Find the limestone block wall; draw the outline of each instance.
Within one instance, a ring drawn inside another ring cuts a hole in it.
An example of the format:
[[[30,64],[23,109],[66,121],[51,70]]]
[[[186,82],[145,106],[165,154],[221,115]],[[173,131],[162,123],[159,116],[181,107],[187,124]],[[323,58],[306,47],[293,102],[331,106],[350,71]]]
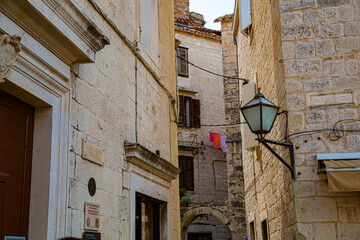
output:
[[[359,21],[358,14],[360,5],[358,1],[332,1],[310,0],[308,1],[277,1],[262,3],[253,2],[253,35],[251,45],[248,38],[238,33],[240,45],[239,52],[239,64],[240,76],[254,80],[268,99],[289,112],[289,134],[331,128],[336,121],[348,119],[358,119],[359,109],[359,47],[358,43],[359,33]],[[326,174],[317,174],[317,166],[316,153],[341,152],[359,152],[359,132],[345,132],[343,137],[334,142],[329,139],[328,130],[315,134],[294,135],[288,139],[294,142],[297,179],[292,185],[289,171],[265,149],[259,147],[255,152],[243,151],[245,187],[245,199],[247,222],[255,221],[256,236],[261,236],[261,221],[267,218],[270,237],[274,239],[289,239],[301,235],[308,239],[359,239],[359,210],[360,198],[359,193],[333,193],[328,190]],[[273,131],[265,137],[275,140],[284,140],[285,132],[285,115],[280,115],[275,123]],[[344,129],[358,129],[358,124],[342,122]],[[279,146],[276,149],[285,159],[289,159],[287,152]],[[297,230],[300,235],[296,235]]]
[[[240,125],[226,126],[227,142],[227,162],[228,178],[229,212],[229,216],[236,226],[241,236],[246,235],[245,205],[243,175],[243,166],[241,156],[241,136]],[[232,39],[232,19],[233,18],[221,21],[223,69],[225,76],[239,77],[238,69],[237,48]],[[225,120],[226,124],[240,124],[239,96],[239,89],[240,83],[238,79],[224,78],[224,92],[225,114]]]
[[[143,64],[139,62],[129,48],[114,30],[94,8],[89,1],[76,0],[75,2],[104,33],[110,40],[111,44],[96,55],[96,63],[90,64],[73,66],[71,106],[71,144],[69,178],[70,184],[70,198],[68,202],[69,217],[68,221],[69,235],[81,238],[84,227],[84,201],[100,204],[100,229],[103,239],[131,239],[132,233],[129,226],[136,224],[130,220],[130,206],[135,203],[129,201],[130,184],[128,168],[125,157],[124,142],[138,142],[152,152],[160,151],[160,156],[177,166],[177,127],[174,121],[174,110],[171,110],[170,99]],[[162,84],[176,97],[175,52],[173,18],[173,1],[159,0],[159,59],[150,59],[140,46],[140,53],[147,61],[161,79]],[[130,41],[135,42],[139,37],[138,1],[129,1],[125,0],[117,1],[96,1],[99,6]],[[169,213],[167,223],[170,230],[168,234],[169,239],[180,239],[178,181],[174,180],[171,184],[171,200],[167,206]],[[87,161],[81,157],[83,138],[103,148],[104,165],[102,166]],[[94,177],[97,184],[97,191],[95,197],[90,197],[87,188],[87,184],[90,177]]]
[[[297,1],[281,2],[280,11],[282,31],[281,31],[287,106],[289,113],[289,133],[330,128],[339,120],[354,119],[359,119],[359,97],[360,91],[359,80],[360,20],[360,2],[356,0],[352,1],[326,1],[319,0],[303,2]],[[358,152],[360,148],[359,141],[360,137],[359,132],[345,132],[344,136],[336,141],[331,141],[327,131],[322,133],[309,135],[302,135],[292,139],[295,145],[297,174],[296,190],[297,198],[296,202],[298,227],[299,231],[305,235],[307,239],[355,239],[360,237],[360,193],[333,193],[328,190],[326,174],[317,174],[316,153],[343,152]],[[359,124],[355,122],[342,122],[344,129],[359,129]],[[324,100],[318,101],[318,95]],[[312,213],[316,209],[317,215]]]
[[[242,146],[242,154],[244,178],[244,192],[246,215],[246,219],[247,223],[254,222],[256,239],[260,239],[262,235],[261,222],[266,220],[270,239],[293,239],[296,228],[295,207],[291,177],[288,170],[266,149],[262,146],[258,146],[255,151],[250,151],[246,150],[243,141]],[[253,31],[251,41],[248,37],[243,35],[240,29],[237,35],[238,46],[239,74],[240,77],[254,81],[261,90],[265,97],[283,109],[286,108],[285,95],[285,85],[283,77],[283,65],[280,60],[282,59],[281,42],[280,13],[279,15],[280,1],[253,1],[252,9],[253,19],[253,23],[252,27]],[[266,136],[268,139],[279,140],[285,135],[285,116],[279,116],[273,127],[273,131]],[[285,159],[289,159],[288,153],[282,147],[275,147],[276,151]]]

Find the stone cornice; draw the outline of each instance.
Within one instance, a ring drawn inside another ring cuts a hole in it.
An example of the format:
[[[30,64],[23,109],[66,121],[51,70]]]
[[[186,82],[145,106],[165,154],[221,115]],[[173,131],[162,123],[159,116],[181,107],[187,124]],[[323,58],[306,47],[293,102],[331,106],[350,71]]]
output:
[[[72,0],[17,0],[15,1],[1,1],[0,7],[0,11],[6,15],[38,41],[52,52],[59,58],[67,64],[93,62],[95,61],[95,53],[100,50],[109,43],[108,37],[104,36],[94,23],[74,4]]]
[[[77,33],[95,52],[99,51],[103,48],[110,43],[109,39],[104,35],[102,33],[94,23],[88,18],[86,14],[79,9],[73,2],[72,0],[43,0],[43,2],[49,6],[63,21],[73,29],[73,31]]]
[[[130,143],[126,142],[124,146],[125,150],[126,159],[127,161],[151,172],[169,181],[176,179],[181,170],[173,165],[168,161],[160,157],[146,148],[137,143]]]

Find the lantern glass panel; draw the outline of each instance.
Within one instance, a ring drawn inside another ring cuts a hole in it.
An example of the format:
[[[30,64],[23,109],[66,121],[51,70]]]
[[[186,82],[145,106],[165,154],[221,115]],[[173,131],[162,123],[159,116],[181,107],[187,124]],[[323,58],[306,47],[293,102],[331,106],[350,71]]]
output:
[[[269,132],[270,132],[271,128],[276,117],[278,112],[278,108],[268,106],[264,105],[263,107],[262,105],[263,119],[263,126],[262,126],[264,131]]]
[[[242,112],[252,132],[255,132],[261,130],[261,124],[260,109],[260,105],[259,105],[248,108],[242,109]]]
[[[261,100],[258,98],[256,98],[252,100],[245,105],[247,107],[252,106],[256,104],[260,103]]]

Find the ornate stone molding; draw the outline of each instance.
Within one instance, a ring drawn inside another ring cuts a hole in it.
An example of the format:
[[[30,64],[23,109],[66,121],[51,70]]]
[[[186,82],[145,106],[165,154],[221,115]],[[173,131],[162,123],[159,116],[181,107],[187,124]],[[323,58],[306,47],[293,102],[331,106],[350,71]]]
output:
[[[11,67],[15,61],[21,50],[21,44],[20,46],[21,37],[20,37],[16,35],[11,36],[4,34],[0,36],[0,83],[3,83],[5,78],[9,76]]]
[[[0,15],[3,14],[14,22],[30,35],[47,48],[55,55],[68,65],[75,63],[87,63],[95,61],[95,54],[109,44],[109,40],[81,9],[75,4],[75,0],[18,0],[14,1],[0,1]]]
[[[176,179],[181,170],[173,165],[168,161],[160,157],[146,148],[137,143],[125,143],[125,152],[127,161],[134,164],[139,166],[169,181]]]

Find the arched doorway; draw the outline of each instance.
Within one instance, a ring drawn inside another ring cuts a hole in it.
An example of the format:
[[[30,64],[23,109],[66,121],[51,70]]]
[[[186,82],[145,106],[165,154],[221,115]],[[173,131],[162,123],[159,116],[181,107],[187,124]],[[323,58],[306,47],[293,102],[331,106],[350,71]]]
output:
[[[228,219],[224,214],[217,210],[210,207],[197,207],[192,209],[191,209],[184,214],[181,220],[181,239],[184,240],[186,236],[187,230],[190,224],[199,216],[205,215],[209,215],[215,217],[224,224],[227,228],[231,236],[232,240],[240,240],[240,235],[236,232],[235,227]]]

